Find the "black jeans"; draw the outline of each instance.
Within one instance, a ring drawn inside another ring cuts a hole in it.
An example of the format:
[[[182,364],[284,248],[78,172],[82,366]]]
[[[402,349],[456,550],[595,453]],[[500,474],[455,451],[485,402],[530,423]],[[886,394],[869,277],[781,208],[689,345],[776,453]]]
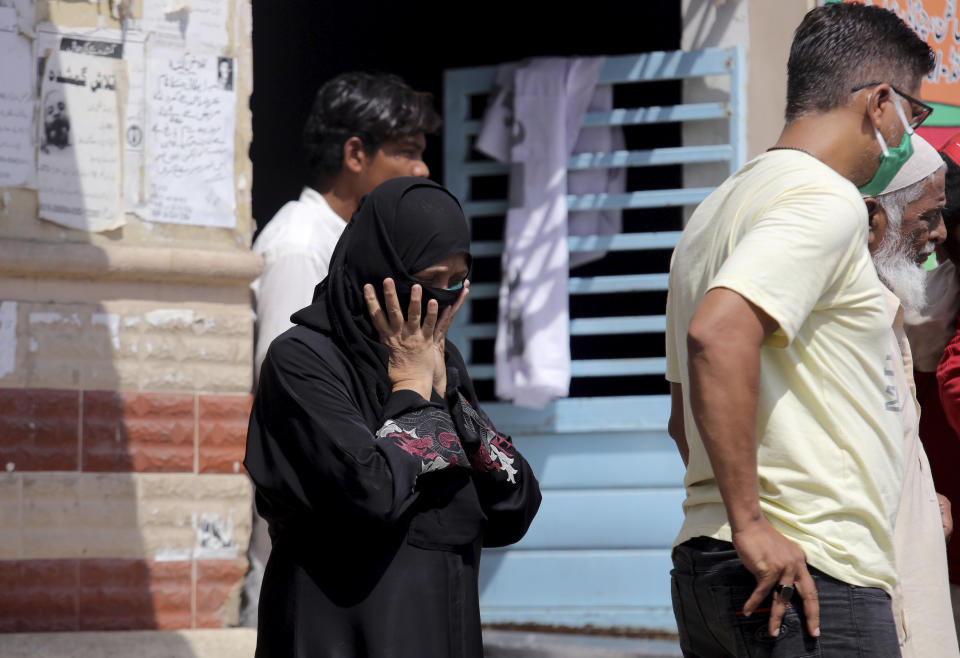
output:
[[[883,590],[867,587],[854,587],[808,566],[818,590],[821,636],[815,639],[807,634],[799,594],[795,596],[783,619],[779,636],[775,638],[767,633],[771,597],[767,598],[749,618],[742,615],[742,608],[756,585],[756,579],[743,565],[730,543],[698,536],[673,550],[674,568],[671,573],[672,600],[684,656],[688,658],[753,658],[757,657],[788,658],[822,657],[827,658],[884,658],[901,656],[889,597]]]

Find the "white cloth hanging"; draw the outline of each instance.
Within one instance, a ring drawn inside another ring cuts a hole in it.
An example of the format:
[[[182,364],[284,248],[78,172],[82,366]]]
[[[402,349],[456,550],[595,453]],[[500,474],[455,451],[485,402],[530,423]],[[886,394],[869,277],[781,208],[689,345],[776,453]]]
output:
[[[614,167],[605,169],[574,170],[567,173],[567,193],[572,194],[623,194],[626,189],[626,167]],[[604,209],[592,211],[573,211],[568,214],[568,236],[612,236],[622,232],[622,214],[620,209]],[[612,153],[625,150],[625,141],[622,129],[618,127],[595,126],[591,127],[580,127],[572,153]],[[613,85],[603,85],[596,88],[586,112],[607,112],[613,109]],[[602,258],[607,252],[603,250],[569,252],[570,269]]]
[[[623,142],[608,129],[580,131],[580,124],[587,109],[609,109],[612,105],[612,91],[608,88],[595,98],[596,83],[604,58],[538,58],[519,64],[505,64],[498,69],[495,86],[477,143],[478,150],[511,165],[509,203],[505,229],[495,357],[496,369],[496,394],[521,406],[542,407],[551,400],[568,395],[570,375],[568,272],[571,262],[567,244],[568,218],[566,198],[571,182],[578,193],[612,192],[611,185],[623,185],[622,175],[610,176],[606,170],[579,172],[573,180],[567,178],[567,163],[582,133],[586,144],[583,149],[610,151]],[[620,232],[620,213],[585,212],[573,223],[575,235],[607,235]],[[604,252],[592,252],[575,260],[576,265],[602,256]]]

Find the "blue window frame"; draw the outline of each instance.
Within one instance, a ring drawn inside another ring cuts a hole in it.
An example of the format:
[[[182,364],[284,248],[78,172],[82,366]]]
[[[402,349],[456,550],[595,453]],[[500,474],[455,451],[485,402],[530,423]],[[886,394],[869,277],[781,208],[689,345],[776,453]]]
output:
[[[484,405],[500,429],[511,434],[538,474],[544,494],[542,509],[526,537],[516,546],[485,552],[481,573],[481,608],[485,623],[498,622],[640,627],[674,630],[669,591],[670,548],[681,520],[683,466],[666,431],[670,397],[662,394],[561,398],[542,410],[522,409],[500,401]],[[664,104],[587,113],[583,126],[621,126],[708,121],[725,123],[726,143],[571,155],[568,170],[727,162],[731,174],[745,162],[745,66],[742,48],[657,52],[606,58],[598,84],[613,85],[720,76],[729,78],[729,97],[723,102]],[[506,214],[506,198],[473,197],[481,178],[507,175],[508,166],[483,159],[471,149],[482,122],[471,112],[492,88],[496,67],[446,70],[444,82],[444,182],[461,200],[470,223],[492,221]],[[494,339],[496,324],[476,321],[475,305],[496,303],[499,282],[478,280],[471,287],[470,302],[460,313],[450,335],[465,357],[474,380],[493,379],[492,355],[473,349],[473,341]],[[613,195],[568,195],[569,210],[658,208],[696,205],[712,191],[712,186],[660,190],[639,189]],[[571,319],[570,337],[615,335],[662,336],[665,324],[663,309],[654,314],[633,314],[629,308],[619,315]],[[570,251],[646,252],[673,248],[680,231],[640,231],[604,237],[570,237]],[[570,296],[667,290],[667,271],[589,277],[572,275],[569,281]],[[664,357],[576,359],[571,364],[573,378],[664,374]],[[472,244],[475,259],[496,259],[502,248],[498,239],[481,239]]]

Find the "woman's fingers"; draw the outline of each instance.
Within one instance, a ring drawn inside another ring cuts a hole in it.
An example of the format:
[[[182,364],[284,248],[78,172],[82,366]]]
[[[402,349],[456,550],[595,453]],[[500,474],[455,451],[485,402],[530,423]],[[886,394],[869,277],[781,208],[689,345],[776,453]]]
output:
[[[441,315],[435,330],[435,339],[442,339],[446,334],[456,314],[463,305],[469,292],[469,280],[465,280],[463,287],[456,301],[452,306],[445,309]]]
[[[429,340],[434,334],[437,322],[437,318],[439,311],[439,306],[437,301],[433,299],[428,301],[426,313],[423,320],[422,329],[423,336]]]
[[[465,281],[463,288],[452,306],[446,308],[441,315],[437,300],[429,300],[424,311],[422,286],[416,284],[412,286],[406,320],[402,314],[395,284],[391,277],[383,280],[384,309],[379,304],[374,287],[368,283],[364,287],[364,296],[372,322],[381,336],[401,332],[408,335],[421,330],[423,337],[432,337],[435,342],[443,340],[456,314],[464,304],[469,292],[469,281]]]
[[[422,298],[422,288],[418,283],[411,287],[411,292],[407,315],[407,329],[409,333],[420,329],[421,304]]]
[[[396,329],[400,328],[404,321],[396,291],[396,287],[392,278],[386,278],[383,282],[384,297],[387,317],[391,328]]]
[[[390,328],[384,313],[377,298],[374,286],[370,284],[365,284],[363,288],[364,297],[372,323],[379,334],[382,335],[389,332]]]

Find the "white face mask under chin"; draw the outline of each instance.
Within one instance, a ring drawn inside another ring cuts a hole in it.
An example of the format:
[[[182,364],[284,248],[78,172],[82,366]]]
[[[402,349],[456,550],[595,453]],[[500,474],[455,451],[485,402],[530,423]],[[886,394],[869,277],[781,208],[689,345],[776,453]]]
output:
[[[891,92],[894,96],[894,107],[907,135],[912,136],[914,131],[910,124],[902,107],[899,94]],[[876,125],[873,125],[875,136],[881,148],[882,153],[884,157],[890,157],[890,149],[883,136]],[[869,105],[869,97],[868,102]]]

